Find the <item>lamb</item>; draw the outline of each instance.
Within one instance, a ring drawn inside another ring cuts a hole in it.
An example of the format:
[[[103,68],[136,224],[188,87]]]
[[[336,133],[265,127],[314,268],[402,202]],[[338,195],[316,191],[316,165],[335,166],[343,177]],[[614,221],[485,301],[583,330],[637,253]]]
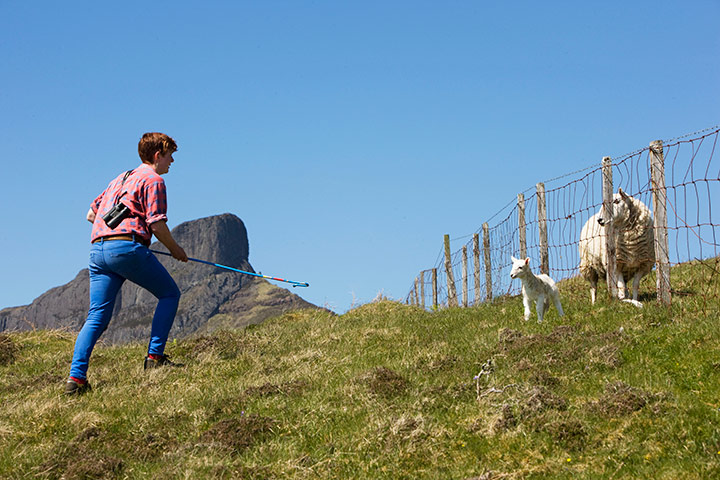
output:
[[[522,289],[524,309],[524,320],[529,320],[531,313],[531,301],[536,301],[536,310],[538,317],[538,324],[543,321],[544,314],[549,307],[550,299],[553,301],[560,316],[564,315],[559,296],[559,289],[553,280],[549,276],[544,274],[536,275],[531,271],[529,264],[529,258],[522,260],[511,257],[512,261],[512,267],[510,275],[512,279],[520,278],[522,285]]]
[[[613,195],[613,214],[611,218],[604,213],[604,208],[590,218],[582,228],[579,241],[580,273],[591,285],[591,302],[595,304],[598,278],[606,278],[607,266],[606,236],[605,229],[607,225],[614,224],[616,244],[616,275],[619,299],[629,302],[638,307],[643,307],[638,300],[638,290],[640,279],[651,271],[655,262],[654,235],[652,214],[647,206],[641,201],[626,194],[623,190]],[[632,300],[626,299],[628,294],[626,280],[632,278]]]

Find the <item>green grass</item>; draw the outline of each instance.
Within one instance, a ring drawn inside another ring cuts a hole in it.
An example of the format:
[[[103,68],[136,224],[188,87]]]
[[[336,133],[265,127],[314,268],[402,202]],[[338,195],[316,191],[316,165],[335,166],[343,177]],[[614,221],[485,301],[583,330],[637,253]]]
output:
[[[88,374],[94,390],[74,399],[61,394],[71,358],[74,335],[45,331],[0,335],[0,478],[78,479],[83,478],[314,478],[430,479],[511,478],[720,478],[720,329],[718,325],[720,276],[717,259],[678,266],[671,272],[675,292],[670,309],[654,303],[651,293],[655,278],[649,275],[642,283],[644,309],[602,298],[590,307],[588,287],[579,278],[560,283],[566,318],[551,309],[543,324],[523,321],[520,297],[503,298],[490,305],[430,312],[388,301],[365,305],[339,316],[321,312],[295,312],[246,329],[169,343],[168,353],[186,367],[142,372],[143,345],[96,347]],[[482,368],[491,359],[493,369]]]

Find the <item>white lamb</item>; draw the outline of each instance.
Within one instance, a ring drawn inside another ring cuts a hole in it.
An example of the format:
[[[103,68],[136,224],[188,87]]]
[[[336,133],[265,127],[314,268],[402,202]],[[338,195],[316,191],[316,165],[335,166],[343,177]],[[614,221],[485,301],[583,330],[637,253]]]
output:
[[[548,275],[544,274],[535,275],[531,270],[529,263],[529,258],[522,260],[511,257],[512,261],[511,278],[514,279],[519,278],[522,283],[522,290],[524,309],[524,320],[529,320],[531,313],[531,302],[535,301],[539,324],[543,321],[544,313],[548,310],[551,298],[558,311],[558,315],[562,317],[564,314],[560,300],[558,287],[552,279]]]
[[[652,213],[644,203],[628,195],[621,189],[613,197],[613,214],[611,218],[605,214],[603,208],[586,222],[581,231],[579,245],[580,264],[579,268],[581,275],[591,283],[591,302],[595,303],[598,278],[606,278],[607,266],[606,239],[606,226],[614,223],[616,246],[616,275],[619,299],[629,302],[638,307],[643,307],[638,300],[638,289],[641,278],[651,271],[655,262],[654,237]],[[632,300],[626,299],[627,293],[626,279],[632,278]]]

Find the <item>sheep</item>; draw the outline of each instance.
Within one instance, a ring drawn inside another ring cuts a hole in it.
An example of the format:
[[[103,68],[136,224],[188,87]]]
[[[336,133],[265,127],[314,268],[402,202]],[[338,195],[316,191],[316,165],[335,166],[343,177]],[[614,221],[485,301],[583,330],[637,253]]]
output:
[[[640,279],[652,270],[655,260],[654,234],[652,214],[647,206],[641,201],[626,194],[623,190],[619,189],[618,193],[613,195],[613,215],[610,217],[604,213],[604,206],[586,222],[581,231],[579,245],[580,264],[579,268],[581,275],[591,283],[591,300],[593,305],[596,300],[597,279],[606,277],[607,267],[606,234],[604,228],[613,223],[616,243],[616,275],[618,291],[618,298],[639,307],[643,306],[638,300],[638,290]],[[632,278],[632,300],[626,299],[627,293],[626,279]]]
[[[564,314],[560,301],[558,288],[554,281],[548,275],[544,274],[535,275],[531,270],[529,263],[529,258],[521,260],[511,256],[512,264],[511,274],[510,275],[512,279],[520,278],[522,285],[522,289],[524,309],[524,320],[529,320],[531,313],[531,301],[536,301],[536,310],[538,317],[538,324],[543,321],[544,313],[549,309],[550,299],[552,299],[561,318]]]

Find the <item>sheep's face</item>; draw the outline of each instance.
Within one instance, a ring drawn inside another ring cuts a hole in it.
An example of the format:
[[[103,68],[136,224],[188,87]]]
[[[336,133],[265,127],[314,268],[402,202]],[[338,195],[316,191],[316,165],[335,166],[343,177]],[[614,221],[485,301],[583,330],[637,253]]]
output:
[[[605,226],[613,222],[616,224],[629,217],[630,209],[632,205],[630,197],[621,190],[623,189],[619,189],[619,193],[613,194],[613,209],[612,216],[608,215],[604,205],[601,207],[600,214],[597,219],[598,223],[602,226]]]
[[[512,279],[520,278],[524,277],[529,270],[530,269],[529,264],[529,257],[523,260],[514,258],[516,257],[511,257],[512,263],[512,267],[510,275]]]

